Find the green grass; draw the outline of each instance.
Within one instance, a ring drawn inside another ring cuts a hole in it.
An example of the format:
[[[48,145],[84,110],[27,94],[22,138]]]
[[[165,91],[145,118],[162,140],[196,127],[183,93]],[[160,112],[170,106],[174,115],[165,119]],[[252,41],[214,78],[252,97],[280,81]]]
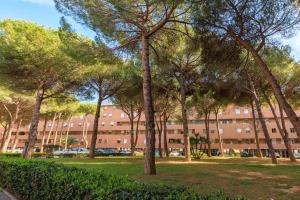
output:
[[[228,158],[224,159],[216,158],[207,158],[200,161],[195,161],[191,163],[185,163],[182,158],[164,159],[157,159],[157,176],[147,176],[143,174],[143,158],[105,157],[107,158],[98,158],[94,160],[84,159],[52,159],[56,162],[62,163],[66,165],[89,169],[90,170],[102,170],[116,174],[127,175],[132,178],[143,182],[154,183],[161,183],[169,185],[183,185],[193,190],[204,193],[215,192],[221,189],[230,194],[235,195],[241,195],[254,200],[260,199],[267,200],[271,198],[278,200],[300,200],[300,164],[290,164],[285,158],[280,160],[281,164],[277,166],[271,165],[269,159],[241,158]]]

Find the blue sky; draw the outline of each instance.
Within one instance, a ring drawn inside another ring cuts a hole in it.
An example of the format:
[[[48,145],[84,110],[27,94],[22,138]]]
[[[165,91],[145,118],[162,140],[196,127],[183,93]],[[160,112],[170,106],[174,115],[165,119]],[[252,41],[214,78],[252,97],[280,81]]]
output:
[[[55,9],[54,5],[53,0],[0,0],[0,20],[7,18],[15,19],[19,19],[31,21],[46,27],[58,27],[60,18],[62,15]],[[300,31],[298,31],[294,37],[283,41],[283,44],[287,44],[291,46],[292,50],[291,54],[296,60],[300,60]],[[72,24],[74,29],[79,33],[87,36],[93,38],[95,34],[87,28],[75,22],[72,19],[68,18],[68,22]]]

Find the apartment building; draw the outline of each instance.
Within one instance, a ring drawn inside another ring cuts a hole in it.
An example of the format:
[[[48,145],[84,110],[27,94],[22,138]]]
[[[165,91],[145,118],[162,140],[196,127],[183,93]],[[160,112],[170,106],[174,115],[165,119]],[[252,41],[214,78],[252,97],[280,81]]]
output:
[[[255,138],[253,127],[251,108],[231,105],[227,109],[219,113],[219,121],[220,131],[223,142],[224,151],[231,149],[238,151],[243,150],[255,151],[256,147]],[[99,131],[97,141],[97,148],[130,149],[130,125],[128,117],[121,109],[113,105],[103,105],[101,111],[101,115],[99,119]],[[72,118],[69,129],[69,137],[77,138],[78,144],[73,145],[73,147],[82,147],[86,146],[86,140],[90,144],[94,118],[93,115],[77,115]],[[167,133],[168,147],[171,149],[183,149],[183,137],[182,124],[174,119],[170,119],[167,124]],[[269,108],[263,108],[264,117],[275,149],[284,155],[285,153],[285,147],[271,111]],[[57,140],[56,144],[59,144],[60,138],[64,139],[68,128],[68,124],[67,120],[63,120],[58,124],[49,120],[46,126],[46,134],[45,141],[52,125],[53,126],[49,141],[50,145],[54,143],[55,133],[57,129]],[[189,127],[190,135],[198,134],[205,137],[205,130],[204,119],[197,117],[196,113],[189,113]],[[216,151],[219,147],[217,137],[216,121],[214,115],[210,115],[210,131],[212,146]],[[286,126],[289,132],[293,149],[296,151],[300,150],[300,143],[294,129],[289,121],[286,118]],[[138,137],[137,148],[142,149],[145,147],[145,119],[142,115],[140,122]],[[21,127],[18,139],[16,142],[16,147],[22,149],[26,143],[29,125]],[[258,132],[261,149],[266,150],[267,146],[259,121],[258,124]],[[44,121],[40,120],[39,127],[38,138],[35,146],[41,148],[43,136],[42,132]],[[15,132],[14,132],[8,149],[11,149],[15,140]],[[3,134],[3,129],[0,129],[1,139]],[[83,130],[87,130],[85,135]],[[278,114],[279,117],[279,112],[277,108]]]

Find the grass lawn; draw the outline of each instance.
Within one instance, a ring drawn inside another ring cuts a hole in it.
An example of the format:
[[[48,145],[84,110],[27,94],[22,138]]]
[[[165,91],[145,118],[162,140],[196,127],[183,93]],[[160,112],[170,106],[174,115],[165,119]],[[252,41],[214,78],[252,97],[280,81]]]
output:
[[[154,183],[162,183],[170,185],[183,185],[193,190],[204,193],[209,192],[215,192],[223,188],[226,193],[234,195],[241,195],[253,200],[261,199],[266,200],[274,199],[275,200],[300,200],[300,162],[293,164],[284,159],[280,159],[280,165],[275,166],[270,164],[269,159],[243,158],[206,158],[200,161],[194,161],[191,163],[184,163],[182,158],[157,159],[157,176],[149,176],[143,175],[143,158],[137,158],[106,157],[108,158],[98,158],[94,160],[84,159],[71,159],[66,158],[62,159],[52,159],[56,162],[62,163],[66,165],[84,168],[91,170],[104,170],[111,173],[126,175],[132,178],[143,182]]]

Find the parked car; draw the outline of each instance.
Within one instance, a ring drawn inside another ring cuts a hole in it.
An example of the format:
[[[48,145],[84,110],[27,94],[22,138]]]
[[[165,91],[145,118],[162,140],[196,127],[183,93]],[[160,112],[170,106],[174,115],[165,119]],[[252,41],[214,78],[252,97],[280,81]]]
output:
[[[64,149],[62,150],[57,150],[53,152],[53,155],[58,156],[66,154],[67,154],[71,151],[68,149]]]
[[[71,151],[68,152],[71,153],[84,154],[88,154],[89,152],[90,151],[86,148],[72,148]]]
[[[275,152],[276,159],[277,158],[281,158],[281,155],[279,153]],[[265,155],[268,157],[270,157],[270,154]]]
[[[130,155],[131,153],[131,151],[129,150],[121,150],[118,152],[122,155]]]
[[[300,159],[300,153],[295,153],[294,156],[296,159]]]
[[[134,154],[132,155],[137,156],[144,156],[144,152],[139,150],[134,151]]]
[[[171,151],[169,155],[169,156],[174,157],[182,156],[182,153],[181,153],[177,151]]]

